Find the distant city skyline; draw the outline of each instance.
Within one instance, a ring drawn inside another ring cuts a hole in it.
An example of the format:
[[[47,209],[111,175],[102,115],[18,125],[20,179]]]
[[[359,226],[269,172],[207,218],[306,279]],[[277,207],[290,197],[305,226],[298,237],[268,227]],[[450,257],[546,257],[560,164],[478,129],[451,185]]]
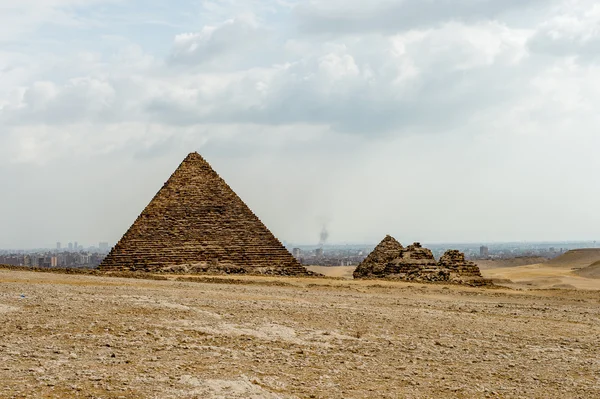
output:
[[[433,256],[438,260],[447,250],[457,249],[465,254],[468,260],[486,260],[511,259],[525,257],[551,259],[559,256],[570,250],[586,248],[598,248],[596,241],[583,241],[585,242],[533,243],[501,243],[482,245],[473,243],[469,244],[423,244],[432,251]],[[18,266],[51,267],[79,267],[86,268],[98,266],[108,253],[108,248],[90,248],[77,251],[54,249],[10,250],[0,249],[0,264],[6,264]],[[303,264],[327,266],[356,266],[372,251],[376,244],[347,245],[325,244],[320,243],[311,245],[288,245],[287,247],[291,254]]]
[[[518,241],[496,242],[428,242],[416,240],[411,241],[402,241],[402,244],[408,245],[414,242],[420,242],[427,246],[450,248],[462,248],[471,247],[479,252],[482,247],[492,248],[496,247],[513,246],[520,248],[524,248],[529,246],[542,247],[555,247],[560,248],[561,244],[564,248],[572,249],[581,248],[593,248],[600,247],[600,241],[594,240],[578,240],[556,241]],[[311,243],[289,242],[283,241],[282,243],[291,251],[294,247],[305,248],[335,248],[352,247],[356,248],[363,247],[367,248],[376,246],[377,242],[333,242],[324,244],[320,243]],[[35,246],[31,247],[14,248],[0,247],[0,251],[32,251],[36,250],[53,251],[68,251],[68,247],[63,247],[59,248],[50,246]],[[95,245],[83,245],[79,244],[79,247],[85,250],[93,249],[102,250],[110,250],[116,243],[99,242]],[[106,244],[104,246],[99,244]]]

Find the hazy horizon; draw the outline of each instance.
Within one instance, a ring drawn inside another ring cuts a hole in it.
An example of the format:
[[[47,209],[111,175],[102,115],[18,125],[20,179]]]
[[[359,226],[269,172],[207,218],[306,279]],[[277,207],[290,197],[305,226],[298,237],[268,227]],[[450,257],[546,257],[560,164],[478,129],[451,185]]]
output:
[[[402,242],[459,243],[592,241],[600,236],[600,186],[596,183],[600,162],[597,106],[600,101],[600,66],[596,49],[600,39],[600,6],[590,0],[507,1],[489,0],[432,1],[428,7],[418,0],[340,1],[183,1],[173,4],[134,0],[30,0],[17,2],[0,0],[0,184],[3,194],[0,209],[0,248],[29,248],[77,239],[81,243],[116,242],[189,152],[198,151],[281,241],[315,243],[325,225],[331,242],[377,243],[388,233]]]
[[[578,244],[593,244],[593,247],[580,246],[581,249],[592,248],[599,248],[598,240],[584,239],[582,240],[548,241],[497,241],[481,242],[477,241],[469,242],[428,242],[412,241],[410,240],[400,243],[406,246],[414,243],[419,242],[426,247],[448,247],[455,246],[460,247],[473,246],[471,247],[484,246],[495,247],[509,245],[534,245],[538,246],[563,244],[568,246]],[[279,240],[288,247],[295,246],[302,248],[307,247],[322,247],[326,248],[330,247],[347,246],[357,247],[364,246],[376,246],[381,240],[374,242],[328,242],[324,244],[314,243],[291,242],[284,240]],[[47,250],[51,251],[56,249],[56,241],[53,245],[24,247],[0,247],[0,251],[10,251]],[[97,247],[99,243],[104,241],[99,241],[95,243],[76,242],[85,249]],[[76,241],[61,241],[61,251],[67,251],[69,242],[73,243]],[[109,246],[114,246],[116,242],[113,243],[109,242]]]

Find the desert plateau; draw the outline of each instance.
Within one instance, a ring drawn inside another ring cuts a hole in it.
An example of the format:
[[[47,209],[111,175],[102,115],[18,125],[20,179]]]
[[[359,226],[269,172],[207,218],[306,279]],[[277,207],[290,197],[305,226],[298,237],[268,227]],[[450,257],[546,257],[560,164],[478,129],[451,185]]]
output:
[[[597,344],[600,333],[599,292],[590,290],[483,288],[438,284],[419,284],[381,280],[354,280],[308,277],[208,276],[191,278],[172,276],[154,280],[0,270],[0,398],[411,398],[600,398],[600,350]]]

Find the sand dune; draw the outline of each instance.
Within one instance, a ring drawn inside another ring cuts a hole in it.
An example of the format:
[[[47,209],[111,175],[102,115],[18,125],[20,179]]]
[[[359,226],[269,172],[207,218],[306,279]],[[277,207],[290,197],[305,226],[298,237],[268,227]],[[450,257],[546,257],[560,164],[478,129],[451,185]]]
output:
[[[587,267],[593,263],[600,261],[600,248],[588,248],[584,249],[571,250],[562,255],[547,262],[546,265],[553,267],[576,269]]]
[[[475,262],[481,270],[498,268],[513,267],[543,263],[547,261],[547,259],[543,257],[525,256],[506,259],[502,259],[480,260],[475,260]]]
[[[492,279],[495,284],[515,288],[545,289],[552,288],[566,288],[590,290],[600,290],[600,279],[589,278],[586,276],[577,275],[571,268],[567,267],[548,266],[547,264],[538,264],[509,268],[501,268],[482,270],[482,275],[486,278]]]
[[[526,288],[545,289],[550,288],[573,289],[600,290],[600,249],[593,248],[571,250],[554,259],[536,264],[513,267],[500,266],[493,268],[486,265],[480,265],[484,277],[494,280],[496,284],[516,288]]]
[[[594,279],[600,279],[600,261],[598,261],[588,266],[575,271],[574,270],[574,274],[575,274],[582,277]]]

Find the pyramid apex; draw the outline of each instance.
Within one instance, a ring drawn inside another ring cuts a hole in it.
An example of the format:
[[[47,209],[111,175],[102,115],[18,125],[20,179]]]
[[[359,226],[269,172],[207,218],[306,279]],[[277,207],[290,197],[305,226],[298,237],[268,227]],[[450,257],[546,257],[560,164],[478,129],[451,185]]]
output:
[[[199,153],[194,151],[189,153],[184,160],[184,163],[192,161],[196,163],[201,162],[199,163],[204,163],[208,164],[208,163]]]

